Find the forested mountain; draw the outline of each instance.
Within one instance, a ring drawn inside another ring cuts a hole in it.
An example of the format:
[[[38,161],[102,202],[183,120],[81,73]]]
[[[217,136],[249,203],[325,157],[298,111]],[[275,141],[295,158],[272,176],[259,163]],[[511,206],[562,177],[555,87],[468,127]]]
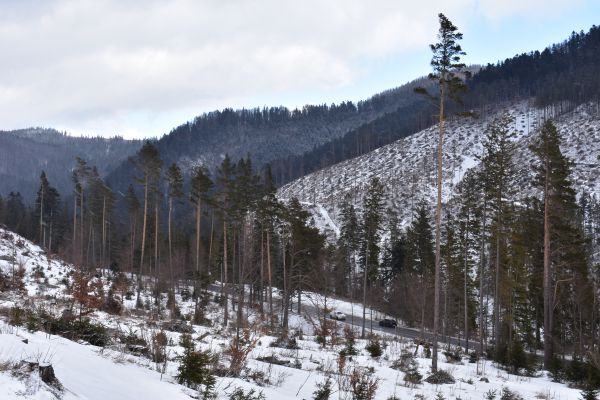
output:
[[[569,101],[576,105],[586,101],[596,101],[600,96],[600,76],[597,72],[600,61],[600,27],[593,26],[588,32],[572,33],[567,41],[549,46],[542,51],[535,51],[518,55],[495,64],[489,64],[482,68],[472,68],[473,76],[468,81],[469,90],[463,98],[466,108],[477,109],[505,101],[528,100],[534,97],[536,106],[544,106],[563,101]],[[278,159],[273,162],[273,171],[278,183],[283,184],[309,173],[345,160],[365,154],[377,148],[419,131],[433,124],[435,110],[429,103],[421,102],[399,108],[355,129],[340,137],[300,155],[292,155],[284,159]]]
[[[45,171],[48,178],[58,190],[62,196],[69,197],[73,190],[71,177],[72,171],[76,164],[76,157],[81,157],[97,167],[99,173],[102,177],[117,166],[140,147],[141,141],[127,140],[117,137],[108,139],[99,137],[76,137],[65,134],[52,129],[33,128],[13,131],[0,131],[0,195],[5,196],[12,192],[20,192],[26,203],[33,204],[41,172]]]
[[[428,83],[420,79],[405,85],[376,95],[367,100],[356,103],[348,102],[329,105],[308,105],[300,109],[291,110],[284,107],[259,108],[238,110],[226,109],[204,114],[174,129],[155,143],[165,163],[178,163],[187,177],[195,166],[204,166],[213,172],[227,154],[234,160],[250,156],[255,167],[261,169],[265,164],[277,159],[284,159],[307,152],[318,146],[334,141],[338,138],[385,115],[403,110],[402,115],[411,115],[410,123],[414,125],[413,115],[418,127],[429,126],[429,113],[419,111],[425,107],[424,100],[414,93],[414,87]],[[108,180],[113,186],[121,188],[131,177],[131,166],[125,163],[112,173]],[[360,148],[367,147],[371,149],[380,144],[366,142],[359,144]],[[290,179],[287,175],[282,179]]]

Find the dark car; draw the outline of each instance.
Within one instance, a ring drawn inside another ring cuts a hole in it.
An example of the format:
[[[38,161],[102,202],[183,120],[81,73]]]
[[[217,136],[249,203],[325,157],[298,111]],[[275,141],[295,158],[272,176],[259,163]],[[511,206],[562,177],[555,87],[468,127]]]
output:
[[[380,320],[378,324],[382,327],[394,328],[397,327],[397,321],[393,319],[389,318],[385,318],[385,319]]]

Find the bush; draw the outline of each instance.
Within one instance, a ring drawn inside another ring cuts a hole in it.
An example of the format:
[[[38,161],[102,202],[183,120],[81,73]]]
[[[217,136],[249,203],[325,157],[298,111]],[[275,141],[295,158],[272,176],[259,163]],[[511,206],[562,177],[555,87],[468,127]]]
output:
[[[340,355],[347,356],[357,355],[358,353],[355,347],[355,340],[354,331],[351,327],[347,326],[344,329],[345,343],[345,347],[344,349],[340,351]]]
[[[349,381],[353,400],[373,400],[379,383],[378,379],[370,377],[367,373],[354,369],[350,375]]]
[[[247,392],[244,392],[242,388],[237,388],[229,395],[229,400],[264,400],[266,399],[261,390],[261,392],[257,392],[253,389]]]
[[[324,382],[320,383],[317,383],[317,388],[313,394],[313,400],[329,400],[330,396],[332,393],[332,382],[331,378],[327,377]]]
[[[380,357],[383,353],[383,350],[381,345],[378,339],[373,339],[367,344],[368,345],[364,348],[370,353],[371,357],[376,358]]]
[[[73,320],[64,318],[46,320],[45,326],[48,333],[62,336],[72,340],[84,340],[92,345],[104,347],[111,341],[104,326],[100,324],[93,323],[88,319]]]
[[[447,351],[442,352],[445,356],[448,363],[460,363],[462,360],[461,350],[459,348],[455,348]]]
[[[418,366],[415,360],[412,360],[411,363],[410,367],[408,369],[405,373],[404,380],[407,385],[408,386],[413,387],[417,385],[422,383],[422,375],[418,370]]]
[[[441,369],[436,372],[432,374],[424,380],[428,383],[438,385],[441,384],[454,384],[455,380],[449,372]]]
[[[208,351],[196,351],[190,335],[183,334],[181,339],[181,344],[184,348],[184,352],[180,359],[180,363],[178,367],[178,371],[176,376],[178,383],[182,384],[199,391],[202,399],[209,399],[213,397],[213,392],[216,380],[212,373],[212,366],[215,361],[215,356]]]
[[[521,396],[517,393],[510,390],[506,387],[503,387],[501,393],[500,400],[523,400],[522,396]]]

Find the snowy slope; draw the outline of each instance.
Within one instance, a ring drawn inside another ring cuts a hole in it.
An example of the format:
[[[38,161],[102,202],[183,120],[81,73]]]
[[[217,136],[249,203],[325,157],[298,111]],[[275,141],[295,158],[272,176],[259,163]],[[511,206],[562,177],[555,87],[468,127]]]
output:
[[[169,340],[166,348],[167,360],[161,375],[162,366],[141,355],[130,352],[119,338],[125,333],[132,333],[147,339],[159,331],[162,323],[170,320],[167,311],[160,315],[133,309],[133,301],[125,301],[126,309],[120,316],[97,311],[89,315],[92,320],[107,327],[112,342],[103,348],[40,332],[29,332],[23,327],[7,324],[6,311],[16,306],[32,310],[44,309],[52,315],[59,315],[71,298],[64,292],[72,267],[57,260],[48,260],[40,248],[18,236],[0,228],[0,271],[5,278],[11,276],[14,266],[22,265],[25,269],[26,294],[15,291],[0,291],[0,400],[34,399],[38,400],[63,399],[115,400],[136,399],[152,400],[197,398],[197,393],[177,383],[175,378],[182,348],[178,345],[181,334],[170,330],[163,330]],[[401,354],[415,353],[415,344],[407,339],[383,334],[379,338],[384,348],[382,357],[372,358],[365,349],[368,340],[355,339],[358,355],[347,358],[345,366],[340,371],[339,354],[344,347],[344,323],[331,323],[336,334],[327,338],[328,344],[324,347],[317,342],[310,320],[315,316],[291,314],[290,334],[296,339],[297,349],[274,347],[276,338],[270,334],[255,311],[249,315],[249,339],[255,344],[249,353],[247,363],[240,377],[217,377],[216,392],[218,399],[227,399],[236,388],[261,391],[267,400],[311,399],[317,387],[328,376],[333,379],[334,398],[349,399],[347,380],[353,372],[368,376],[377,382],[376,400],[387,400],[392,394],[403,400],[421,394],[424,399],[434,399],[439,391],[448,399],[481,399],[490,391],[500,392],[505,387],[527,399],[543,398],[561,400],[580,398],[580,391],[552,381],[546,377],[518,377],[496,368],[491,362],[469,363],[466,355],[460,363],[448,363],[443,355],[439,366],[451,372],[456,380],[456,384],[442,385],[422,384],[406,386],[403,373],[391,367]],[[228,356],[225,350],[231,343],[234,330],[224,328],[221,323],[222,308],[210,302],[206,315],[212,322],[211,326],[186,325],[192,329],[196,347],[216,353],[222,366],[228,366]],[[43,383],[35,372],[28,373],[18,366],[23,361],[51,364],[62,389]],[[415,360],[420,373],[427,377],[431,361],[420,347]],[[194,300],[184,301],[178,294],[177,301],[183,315],[188,317],[194,306]],[[340,300],[329,299],[327,304],[350,314],[352,306]],[[308,303],[319,304],[318,296],[312,296]],[[353,311],[358,314],[362,310],[354,304]],[[267,361],[276,359],[282,366]],[[150,302],[147,292],[144,296]]]
[[[335,165],[296,180],[279,189],[278,196],[283,199],[296,197],[301,201],[311,203],[317,208],[324,208],[336,224],[340,206],[345,196],[350,196],[360,210],[363,193],[371,178],[377,176],[385,185],[388,205],[399,213],[400,220],[404,223],[408,222],[416,205],[423,200],[433,205],[436,194],[436,164],[437,126],[427,129],[361,156]],[[574,111],[557,116],[546,110],[534,108],[529,102],[520,102],[484,111],[477,119],[454,119],[448,121],[444,145],[443,198],[445,202],[451,199],[455,188],[467,171],[478,166],[478,158],[482,153],[482,143],[486,126],[496,117],[507,111],[514,119],[514,130],[517,134],[517,153],[514,160],[518,170],[518,186],[523,194],[531,194],[534,190],[527,184],[531,171],[532,155],[527,147],[545,119],[555,117],[555,122],[563,138],[563,151],[574,161],[573,178],[577,190],[600,194],[600,113],[597,104],[579,106]]]

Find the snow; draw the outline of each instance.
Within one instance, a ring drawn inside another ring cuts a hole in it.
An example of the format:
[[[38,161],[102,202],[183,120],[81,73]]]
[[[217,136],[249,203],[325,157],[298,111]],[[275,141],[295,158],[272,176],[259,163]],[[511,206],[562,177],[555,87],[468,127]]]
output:
[[[544,398],[559,400],[580,398],[580,392],[565,385],[553,382],[547,376],[523,377],[508,374],[487,361],[471,365],[465,356],[460,364],[449,364],[441,354],[440,367],[451,372],[457,382],[451,385],[433,385],[425,383],[412,387],[404,386],[403,373],[391,368],[392,363],[404,352],[415,353],[415,343],[387,333],[378,337],[384,347],[383,355],[375,360],[365,349],[368,340],[355,339],[359,355],[347,358],[343,376],[338,371],[339,353],[344,347],[343,323],[335,321],[336,335],[329,337],[325,347],[317,343],[309,317],[305,313],[308,305],[323,307],[323,298],[313,293],[303,293],[305,308],[303,314],[290,313],[290,335],[296,339],[297,349],[273,347],[276,338],[267,334],[256,310],[250,314],[249,336],[257,342],[249,354],[247,365],[241,377],[217,377],[216,392],[219,399],[227,399],[237,387],[262,392],[267,400],[311,399],[318,383],[330,376],[334,381],[334,399],[339,397],[337,381],[354,370],[362,374],[372,373],[373,378],[379,380],[376,400],[386,400],[393,395],[405,400],[422,394],[425,399],[433,399],[439,391],[448,399],[482,399],[489,390],[500,392],[504,386],[528,399]],[[57,395],[64,399],[108,400],[131,399],[157,400],[168,399],[189,399],[197,394],[176,382],[180,333],[165,331],[169,341],[167,348],[168,362],[162,375],[160,366],[143,356],[130,353],[117,339],[106,349],[40,332],[29,332],[25,328],[10,325],[0,317],[0,400],[30,399],[41,400],[57,399]],[[46,259],[46,254],[37,246],[13,234],[0,229],[0,268],[5,274],[12,272],[13,258],[26,268],[26,295],[15,292],[0,292],[0,310],[16,306],[43,307],[56,316],[70,299],[65,292],[65,279],[69,279],[73,267],[56,259]],[[139,336],[148,338],[160,330],[160,324],[168,319],[150,320],[150,316],[133,310],[133,302],[126,302],[126,310],[122,315],[116,316],[97,311],[89,315],[93,322],[105,324],[113,338],[120,333],[132,332]],[[217,353],[221,362],[227,367],[228,359],[223,350],[231,343],[232,333],[221,325],[222,308],[210,302],[206,316],[213,321],[212,326],[193,325],[193,337],[197,348]],[[11,365],[22,360],[34,360],[52,364],[57,378],[63,388],[62,393],[42,382],[36,373],[21,374]],[[340,299],[328,298],[328,307],[349,314],[362,315],[361,306]],[[420,373],[427,377],[431,362],[420,347],[416,359]],[[185,301],[178,295],[178,303],[183,315],[193,312],[193,300]],[[273,357],[288,364],[278,365],[264,362],[263,357]],[[479,381],[481,377],[489,378],[489,383]],[[39,277],[40,267],[45,277]]]
[[[562,150],[574,162],[572,179],[578,191],[600,195],[600,111],[597,104],[584,104],[562,115],[553,115],[549,109],[537,109],[530,100],[506,104],[482,111],[479,118],[451,118],[447,121],[444,148],[443,173],[443,201],[451,206],[457,186],[468,171],[479,169],[479,158],[483,152],[482,142],[487,127],[495,118],[507,113],[513,116],[516,148],[514,162],[517,168],[515,187],[519,187],[518,196],[534,195],[538,193],[531,185],[533,155],[528,148],[546,118],[552,118],[562,136]],[[282,199],[296,197],[302,202],[311,203],[309,209],[318,221],[325,210],[335,226],[339,226],[339,212],[342,201],[349,196],[360,214],[362,207],[362,196],[371,178],[378,177],[386,189],[386,205],[398,213],[401,226],[405,226],[411,221],[415,207],[423,200],[433,207],[437,195],[436,184],[436,161],[437,127],[433,126],[356,158],[344,161],[300,178],[280,188],[277,195]]]

